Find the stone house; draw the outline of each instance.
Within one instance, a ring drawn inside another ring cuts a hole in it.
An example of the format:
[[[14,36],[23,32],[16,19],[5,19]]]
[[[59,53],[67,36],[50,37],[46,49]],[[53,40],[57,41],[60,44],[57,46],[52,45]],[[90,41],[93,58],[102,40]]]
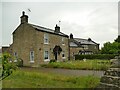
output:
[[[97,54],[99,51],[99,44],[95,42],[89,38],[88,39],[74,38],[72,33],[71,35],[70,33],[69,46],[70,48],[69,49],[70,53],[69,51],[70,57],[70,59],[73,59],[74,55],[77,54]]]
[[[8,46],[2,46],[1,50],[1,54],[2,52],[5,53],[10,53],[10,47]]]
[[[13,34],[13,43],[9,46],[11,47],[2,47],[2,52],[8,52],[16,58],[24,60],[23,61],[23,65],[25,66],[29,66],[36,67],[43,63],[49,62],[49,61],[54,59],[58,61],[61,61],[73,59],[75,54],[94,54],[98,53],[99,49],[99,44],[95,42],[89,38],[90,39],[73,38],[73,36],[74,35],[70,34],[70,39],[69,36],[65,34],[60,31],[60,27],[57,25],[56,25],[54,30],[40,26],[28,23],[28,16],[24,14],[26,13],[24,12],[23,11],[21,18],[20,16],[21,21],[20,24],[15,30],[12,34]]]
[[[36,67],[43,63],[47,62],[53,59],[56,59],[57,61],[68,60],[69,52],[68,54],[69,48],[69,43],[68,45],[69,36],[65,34],[60,31],[60,27],[56,25],[54,30],[47,28],[41,26],[35,25],[28,23],[28,16],[24,14],[26,13],[24,12],[23,12],[21,17],[21,22],[20,24],[13,33],[13,42],[11,46],[10,45],[10,49],[12,53],[15,57],[20,58],[23,60],[23,65],[25,66],[29,66]]]

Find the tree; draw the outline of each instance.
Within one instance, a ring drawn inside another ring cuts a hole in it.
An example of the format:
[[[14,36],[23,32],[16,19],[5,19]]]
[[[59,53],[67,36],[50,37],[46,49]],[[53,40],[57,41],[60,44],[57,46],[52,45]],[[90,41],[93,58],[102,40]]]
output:
[[[6,53],[2,55],[2,79],[3,79],[10,75],[13,71],[13,69],[14,71],[17,67],[12,60],[12,58],[10,54]]]
[[[107,42],[103,45],[105,46],[101,48],[101,54],[119,54],[120,52],[120,43],[115,41],[116,42],[110,43],[111,42]]]
[[[117,39],[114,41],[120,43],[120,34]]]

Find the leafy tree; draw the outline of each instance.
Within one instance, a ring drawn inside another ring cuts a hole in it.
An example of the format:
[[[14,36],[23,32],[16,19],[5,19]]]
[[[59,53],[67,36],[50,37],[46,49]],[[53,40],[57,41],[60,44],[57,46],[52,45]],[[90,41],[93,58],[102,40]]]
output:
[[[8,76],[13,72],[13,69],[14,71],[17,67],[12,60],[12,58],[10,54],[6,53],[2,55],[2,79],[3,79]]]
[[[112,43],[108,42],[105,43],[103,48],[101,49],[101,53],[104,54],[119,54],[120,52],[120,43],[115,41],[115,42]]]
[[[120,43],[120,34],[117,39],[114,41]]]

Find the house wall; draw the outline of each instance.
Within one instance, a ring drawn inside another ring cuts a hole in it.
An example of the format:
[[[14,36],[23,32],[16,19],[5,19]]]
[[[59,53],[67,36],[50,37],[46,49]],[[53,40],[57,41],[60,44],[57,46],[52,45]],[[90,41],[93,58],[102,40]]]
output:
[[[79,53],[80,50],[83,50],[83,48],[79,47],[70,47],[70,60],[74,60],[74,55]]]
[[[9,53],[10,51],[10,47],[2,47],[1,52],[2,53]]]
[[[94,53],[98,53],[99,49],[99,45],[95,44],[91,44],[86,46],[89,48],[84,48],[85,51],[92,51]]]
[[[66,37],[61,36],[40,31],[34,29],[30,24],[25,23],[23,24],[19,24],[21,25],[17,28],[13,34],[13,39],[12,50],[13,54],[12,52],[13,56],[16,51],[17,54],[19,59],[20,57],[23,61],[23,65],[25,66],[29,66],[36,67],[43,63],[47,63],[44,60],[44,51],[47,50],[48,50],[49,54],[49,60],[54,59],[53,48],[56,46],[54,45],[59,45],[65,53],[66,61],[68,58],[68,38]],[[44,44],[44,34],[48,34],[49,38],[49,44]],[[30,51],[34,51],[34,62],[30,62]],[[60,55],[58,55],[58,60],[61,61],[63,59],[62,56],[62,51]],[[62,43],[62,38],[64,38],[64,46]]]
[[[12,46],[13,56],[16,51],[17,54],[19,59],[20,57],[23,61],[24,66],[33,66],[38,64],[37,61],[38,63],[37,59],[36,54],[37,56],[36,52],[34,58],[35,62],[34,63],[30,63],[30,51],[32,50],[36,51],[35,44],[36,46],[36,31],[33,29],[35,28],[33,28],[29,25],[25,23],[26,24],[21,24],[16,30],[13,34],[13,42]]]
[[[85,51],[83,50],[87,51],[91,51],[91,53],[96,53],[94,54],[98,53],[99,49],[99,45],[87,45],[87,48],[82,49],[84,48],[81,47],[72,47],[71,45],[70,50],[70,59],[73,60],[74,60],[74,55],[76,54],[80,54],[79,51]],[[89,54],[87,52],[84,54]],[[82,46],[83,46],[83,45],[82,44]],[[90,55],[90,52],[89,53]]]
[[[55,59],[55,57],[53,53],[53,50],[56,45],[58,45],[63,49],[61,50],[65,52],[66,61],[68,58],[68,38],[61,36],[53,34],[49,34],[51,33],[37,31],[37,47],[41,48],[40,49],[38,53],[41,53],[39,54],[38,55],[38,60],[40,58],[41,59],[41,63],[44,63],[44,52],[46,49],[49,53],[49,60],[54,59]],[[44,44],[44,34],[48,34],[49,39],[49,43],[48,44]],[[59,56],[58,54],[58,61],[62,60],[63,59],[62,56],[62,51]],[[64,43],[63,45],[62,38],[64,38]]]

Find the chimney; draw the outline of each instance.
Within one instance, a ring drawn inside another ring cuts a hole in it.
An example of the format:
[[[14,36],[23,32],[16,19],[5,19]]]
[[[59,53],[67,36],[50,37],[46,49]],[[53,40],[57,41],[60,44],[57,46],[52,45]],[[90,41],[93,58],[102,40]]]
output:
[[[73,34],[71,32],[70,37],[70,39],[73,39]]]
[[[55,32],[58,33],[60,32],[60,28],[59,25],[58,27],[56,23]]]
[[[88,38],[88,41],[92,41],[91,38]]]
[[[22,14],[21,18],[20,16],[21,20],[21,24],[26,23],[28,23],[28,16],[24,14],[26,13],[23,11]]]

